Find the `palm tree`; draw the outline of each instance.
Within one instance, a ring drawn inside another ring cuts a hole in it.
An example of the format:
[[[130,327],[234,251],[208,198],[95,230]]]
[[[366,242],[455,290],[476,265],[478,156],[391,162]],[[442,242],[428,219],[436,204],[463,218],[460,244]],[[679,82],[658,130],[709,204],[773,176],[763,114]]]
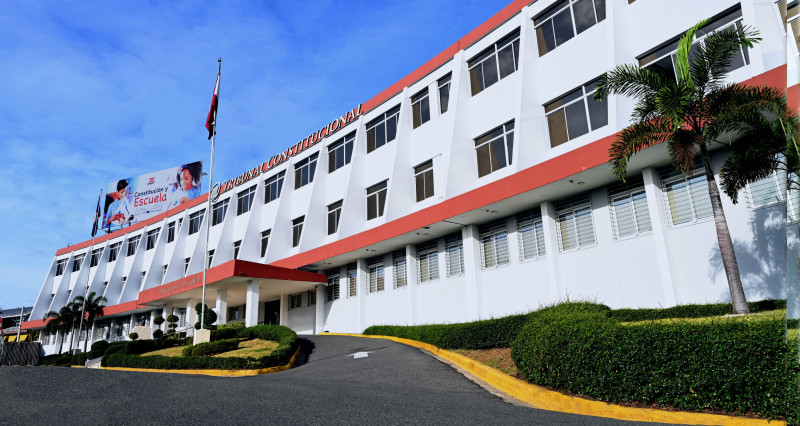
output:
[[[57,311],[50,311],[45,314],[44,319],[46,320],[45,329],[49,334],[61,334],[62,337],[67,335],[72,329],[75,316],[72,308],[72,304],[69,303]],[[60,355],[62,352],[63,340],[58,346]]]
[[[726,143],[725,137],[732,130],[736,130],[742,125],[733,123],[730,114],[739,111],[738,118],[742,120],[754,119],[753,113],[782,102],[782,94],[778,89],[763,86],[759,87],[725,83],[725,79],[735,53],[744,47],[750,48],[760,40],[756,31],[740,26],[711,33],[700,43],[692,44],[695,34],[710,21],[704,20],[688,30],[678,43],[675,64],[677,78],[634,65],[621,65],[603,75],[594,96],[598,101],[610,94],[621,94],[638,99],[632,115],[633,124],[621,131],[609,150],[610,161],[615,175],[625,182],[627,175],[627,165],[631,156],[642,149],[666,141],[673,165],[681,173],[691,174],[699,151],[707,181],[721,257],[728,281],[734,313],[749,313],[730,234],[722,207],[719,191],[711,165],[708,148],[711,143]]]
[[[84,347],[83,351],[86,352],[89,338],[89,333],[93,325],[95,318],[102,316],[104,308],[106,307],[103,303],[108,301],[104,296],[97,297],[96,293],[91,291],[86,298],[79,296],[74,299],[73,305],[81,309],[81,312],[85,312],[85,321],[86,337],[84,341]]]

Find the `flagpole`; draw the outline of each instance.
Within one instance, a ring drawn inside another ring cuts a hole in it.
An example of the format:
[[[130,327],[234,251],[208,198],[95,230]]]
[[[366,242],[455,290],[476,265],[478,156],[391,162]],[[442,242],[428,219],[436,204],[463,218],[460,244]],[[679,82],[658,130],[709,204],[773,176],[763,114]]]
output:
[[[24,310],[24,304],[21,308],[20,318],[18,328],[16,343],[20,341],[21,329],[21,325],[23,320]]]
[[[79,327],[78,338],[80,341],[80,335],[82,331],[82,326],[85,313],[86,299],[88,296],[88,292],[90,285],[91,262],[93,255],[93,247],[95,242],[95,238],[96,232],[95,226],[99,226],[98,219],[99,221],[98,213],[103,190],[102,191],[102,187],[99,194],[98,203],[95,213],[95,224],[93,224],[92,235],[92,241],[88,252],[87,253],[89,257],[89,269],[87,272],[86,288],[84,294],[83,302],[81,312],[81,320],[79,323]],[[89,337],[87,334],[87,339]],[[88,334],[88,328],[87,331]],[[85,352],[85,346],[84,349]]]
[[[206,306],[205,301],[206,297],[207,271],[210,266],[209,261],[208,249],[211,223],[212,217],[212,193],[213,177],[214,155],[216,128],[216,110],[214,111],[211,144],[211,157],[210,162],[207,204],[207,212],[209,217],[205,219],[206,223],[206,228],[205,249],[203,254],[204,258],[203,280],[202,287],[202,296],[200,322],[200,330],[205,329],[205,325],[204,321]],[[214,91],[218,92],[221,76],[221,56],[218,60],[218,73],[217,86]]]

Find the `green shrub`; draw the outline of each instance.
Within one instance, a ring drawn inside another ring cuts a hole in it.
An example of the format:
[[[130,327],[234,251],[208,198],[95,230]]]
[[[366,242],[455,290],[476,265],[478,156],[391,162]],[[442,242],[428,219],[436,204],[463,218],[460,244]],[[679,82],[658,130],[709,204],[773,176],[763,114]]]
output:
[[[297,349],[298,345],[297,335],[287,327],[274,325],[260,325],[241,330],[238,336],[248,339],[258,338],[278,342],[279,346],[269,354],[260,358],[244,357],[203,357],[199,356],[181,357],[150,356],[144,357],[120,353],[116,353],[103,357],[102,365],[110,367],[144,368],[161,369],[258,369],[272,367],[287,364]]]
[[[195,324],[195,329],[199,329],[201,328],[200,324],[201,312],[202,307],[205,307],[205,314],[203,318],[204,324],[204,329],[212,330],[217,327],[213,325],[217,319],[217,314],[210,308],[208,306],[201,303],[196,303],[195,309],[197,316],[198,321]]]
[[[631,402],[673,406],[683,410],[698,411],[709,409],[740,413],[753,413],[772,418],[788,414],[794,402],[789,394],[786,370],[789,349],[784,342],[783,321],[775,318],[762,318],[743,321],[719,319],[701,323],[684,321],[665,323],[650,322],[622,327],[616,319],[603,314],[604,306],[593,309],[578,309],[570,303],[552,307],[533,315],[512,345],[511,355],[520,371],[533,383],[610,402]]]
[[[129,338],[132,340],[137,340],[139,336],[138,333],[133,332],[129,334]]]
[[[108,347],[103,354],[105,356],[109,356],[115,354],[131,354],[136,355],[175,346],[185,343],[185,340],[175,339],[161,339],[159,340],[143,340],[119,341],[110,343]]]
[[[237,337],[239,330],[232,328],[227,328],[223,329],[218,329],[210,331],[210,339],[212,342],[218,340],[229,339]]]
[[[165,319],[160,314],[153,319],[153,323],[157,326],[159,326],[165,322]]]
[[[201,356],[206,356],[213,355],[238,349],[239,343],[238,337],[233,339],[228,339],[211,342],[202,343],[195,345],[185,347],[182,352],[182,357]]]
[[[221,324],[217,326],[218,331],[219,330],[226,329],[231,329],[240,330],[245,328],[245,322],[241,321],[233,321],[235,322],[230,322],[225,324]]]
[[[41,358],[39,364],[46,366],[67,366],[71,365],[72,356],[67,353],[65,354],[59,354],[49,355]]]
[[[86,353],[80,353],[73,355],[71,358],[71,365],[78,365],[82,366],[86,364],[88,354]]]
[[[164,332],[160,329],[156,328],[158,329],[153,330],[152,334],[154,339],[158,339],[162,337],[164,334]]]
[[[105,340],[100,340],[93,343],[92,343],[91,347],[90,347],[92,351],[105,351],[105,349],[109,346],[109,342]]]
[[[680,305],[668,308],[615,309],[610,312],[609,316],[616,319],[621,322],[632,322],[672,318],[695,318],[727,315],[733,313],[733,308],[731,303],[721,303],[717,304],[698,304]],[[786,309],[786,299],[780,299],[778,300],[769,299],[755,302],[747,302],[752,313],[781,309]]]

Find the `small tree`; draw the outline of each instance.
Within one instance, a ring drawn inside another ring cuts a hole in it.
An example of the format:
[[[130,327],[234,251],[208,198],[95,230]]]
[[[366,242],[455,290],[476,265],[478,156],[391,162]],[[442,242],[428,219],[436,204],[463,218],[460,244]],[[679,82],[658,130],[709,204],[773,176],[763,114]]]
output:
[[[167,333],[169,336],[173,336],[177,333],[176,332],[177,323],[179,319],[179,317],[173,314],[169,314],[166,319],[168,328]]]
[[[153,322],[159,329],[161,325],[162,324],[166,321],[165,320],[160,314],[153,319]]]
[[[155,329],[152,334],[154,339],[158,339],[162,337],[164,333],[161,329]]]
[[[205,307],[204,323],[202,328],[211,330],[215,328],[214,323],[217,319],[217,314],[211,309],[207,305],[203,305],[199,302],[195,307],[198,318],[201,318],[201,305]],[[195,329],[200,329],[201,327],[200,321],[195,322]]]
[[[129,338],[134,341],[138,339],[139,335],[137,334],[139,333],[133,332],[129,334]]]

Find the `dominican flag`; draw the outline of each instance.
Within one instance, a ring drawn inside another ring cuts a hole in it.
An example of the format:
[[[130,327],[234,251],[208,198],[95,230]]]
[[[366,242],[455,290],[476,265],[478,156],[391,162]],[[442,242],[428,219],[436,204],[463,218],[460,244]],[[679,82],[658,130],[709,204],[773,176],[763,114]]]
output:
[[[94,238],[98,230],[99,222],[99,220],[101,216],[101,206],[102,190],[100,195],[100,197],[99,195],[93,222],[91,234],[92,238]]]
[[[211,139],[216,132],[216,118],[218,106],[218,101],[220,81],[220,76],[221,72],[219,72],[217,77],[213,94],[209,113],[208,114],[207,121],[205,126],[209,133],[208,139]]]

